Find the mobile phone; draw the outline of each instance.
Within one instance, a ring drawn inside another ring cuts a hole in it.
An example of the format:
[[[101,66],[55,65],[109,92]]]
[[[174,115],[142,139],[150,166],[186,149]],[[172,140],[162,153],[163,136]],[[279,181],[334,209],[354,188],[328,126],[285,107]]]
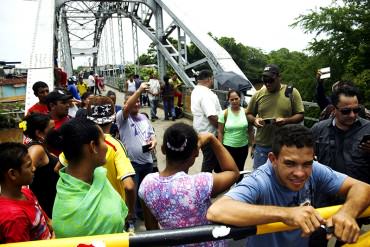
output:
[[[364,135],[360,143],[360,144],[364,144],[368,141],[370,141],[370,135]]]
[[[275,118],[267,118],[263,119],[264,123],[267,124],[273,124],[277,121],[276,120]]]
[[[147,145],[143,145],[142,148],[142,152],[145,153],[150,151],[151,144],[145,144]]]
[[[324,67],[326,68],[322,68],[317,71],[319,71],[321,75],[320,74],[320,79],[326,79],[331,77],[330,71],[330,67]]]

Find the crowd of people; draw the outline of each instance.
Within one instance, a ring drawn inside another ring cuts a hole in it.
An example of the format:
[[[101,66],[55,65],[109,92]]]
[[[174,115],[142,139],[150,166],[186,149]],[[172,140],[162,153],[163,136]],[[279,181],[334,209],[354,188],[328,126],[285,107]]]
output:
[[[369,221],[356,219],[370,204],[370,137],[370,121],[359,116],[360,112],[366,112],[360,104],[359,91],[351,83],[342,83],[333,90],[330,100],[331,110],[326,119],[317,123],[310,129],[303,126],[304,109],[300,93],[296,88],[283,84],[279,67],[270,63],[264,69],[262,76],[263,87],[253,95],[246,109],[242,108],[241,93],[231,89],[227,95],[229,106],[223,110],[213,90],[213,71],[201,70],[196,79],[197,83],[191,94],[191,109],[193,117],[193,127],[179,121],[166,129],[160,149],[165,157],[164,169],[159,171],[155,167],[157,139],[152,123],[158,119],[157,112],[159,100],[163,100],[164,120],[176,119],[174,98],[177,97],[177,106],[182,107],[181,82],[176,75],[163,77],[162,83],[154,73],[146,83],[137,76],[130,77],[125,86],[125,100],[117,104],[115,92],[109,91],[102,97],[92,71],[86,84],[80,79],[70,78],[67,88],[57,88],[50,92],[46,82],[35,82],[33,92],[40,101],[31,107],[19,125],[25,136],[24,143],[0,143],[0,243],[4,243],[135,231],[135,223],[138,218],[144,220],[146,229],[172,229],[209,224],[213,222],[237,226],[248,226],[281,221],[298,229],[292,231],[247,237],[246,246],[327,246],[327,238],[336,235],[338,247],[343,242],[353,243],[358,240],[361,225]],[[343,203],[339,211],[327,219],[322,218],[315,208]],[[253,155],[253,172],[245,177],[239,175],[244,169],[248,152]],[[203,157],[201,172],[190,175],[189,170],[202,150]],[[191,246],[227,246],[226,240],[198,243]],[[147,102],[150,106],[150,118],[140,110]],[[321,86],[319,81],[318,96],[322,96]],[[334,228],[333,232],[325,232],[324,228]]]

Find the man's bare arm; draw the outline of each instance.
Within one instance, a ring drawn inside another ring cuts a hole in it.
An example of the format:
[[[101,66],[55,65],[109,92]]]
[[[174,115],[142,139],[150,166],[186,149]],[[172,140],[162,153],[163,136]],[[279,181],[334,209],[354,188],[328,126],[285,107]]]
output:
[[[299,227],[302,231],[302,235],[306,236],[310,234],[320,227],[325,221],[314,208],[310,206],[292,207],[264,206],[266,205],[254,205],[234,200],[228,196],[224,196],[213,204],[212,204],[207,213],[207,219],[214,222],[238,226],[248,226],[264,224],[275,222],[283,222],[288,225]]]
[[[370,205],[370,185],[357,180],[350,177],[347,177],[344,182],[340,189],[339,194],[346,195],[346,201],[337,213],[328,219],[327,226],[334,226],[334,235],[338,238],[344,242],[353,243],[357,241],[360,233],[360,229],[355,219]],[[328,238],[332,237],[328,234]]]
[[[218,116],[216,116],[212,115],[208,117],[208,119],[212,126],[215,126],[213,127],[218,128]]]

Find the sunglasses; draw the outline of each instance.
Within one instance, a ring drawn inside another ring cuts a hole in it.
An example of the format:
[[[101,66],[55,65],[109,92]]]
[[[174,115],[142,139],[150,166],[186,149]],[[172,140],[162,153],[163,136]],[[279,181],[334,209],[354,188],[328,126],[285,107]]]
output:
[[[265,76],[262,77],[262,82],[265,84],[272,84],[273,83],[275,79],[271,77]]]
[[[358,114],[361,110],[361,108],[359,107],[355,107],[357,108],[340,108],[342,109],[336,108],[344,115],[348,115],[352,112],[351,111],[355,114]]]

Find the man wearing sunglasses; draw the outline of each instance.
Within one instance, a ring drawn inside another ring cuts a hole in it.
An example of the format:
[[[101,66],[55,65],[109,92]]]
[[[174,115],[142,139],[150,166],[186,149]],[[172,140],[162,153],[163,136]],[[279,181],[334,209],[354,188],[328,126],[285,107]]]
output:
[[[318,162],[328,165],[332,169],[369,184],[370,182],[370,141],[363,142],[364,135],[370,135],[370,121],[363,119],[357,115],[361,110],[358,99],[358,91],[355,87],[345,86],[334,91],[331,99],[334,106],[334,116],[328,119],[321,121],[313,126],[312,130],[315,142],[315,153]],[[323,196],[319,200],[317,207],[321,207],[340,204],[344,202],[343,198]],[[321,246],[318,242],[314,242],[312,246]],[[325,240],[323,237],[321,240]]]
[[[280,71],[279,67],[274,64],[269,64],[264,69],[262,79],[264,86],[253,95],[249,103],[247,110],[247,116],[249,123],[253,124],[257,129],[255,141],[254,152],[252,151],[254,158],[253,168],[255,169],[264,164],[267,160],[268,153],[271,152],[272,140],[272,136],[274,131],[283,125],[300,123],[303,119],[304,115],[304,109],[301,97],[297,89],[293,88],[291,92],[287,94],[287,85],[281,84]]]

